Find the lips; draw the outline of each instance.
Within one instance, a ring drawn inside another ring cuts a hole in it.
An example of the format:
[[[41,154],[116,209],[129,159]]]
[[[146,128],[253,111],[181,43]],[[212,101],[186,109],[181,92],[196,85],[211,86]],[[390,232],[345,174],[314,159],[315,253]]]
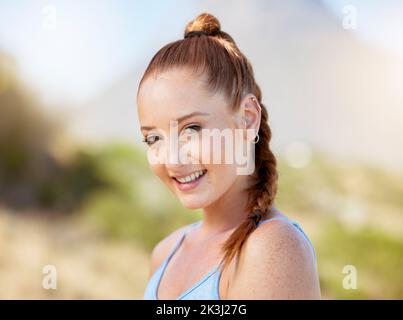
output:
[[[189,175],[185,176],[183,177],[185,178],[180,178],[172,177],[173,181],[174,179],[175,184],[180,191],[188,191],[197,187],[204,179],[206,175],[207,171],[208,170],[201,170],[200,174],[196,179],[195,177],[196,173],[195,172]],[[181,179],[183,181],[185,181],[182,179],[189,179],[194,176],[193,180],[186,182],[181,182],[177,179]]]
[[[172,178],[176,180],[177,182],[182,183],[188,183],[194,181],[195,181],[205,174],[208,171],[206,170],[199,170],[188,174],[179,176],[173,176]]]

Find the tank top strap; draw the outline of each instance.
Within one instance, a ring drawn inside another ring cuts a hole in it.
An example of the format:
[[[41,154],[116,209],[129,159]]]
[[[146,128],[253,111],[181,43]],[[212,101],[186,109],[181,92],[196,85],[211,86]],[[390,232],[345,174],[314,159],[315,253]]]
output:
[[[173,247],[168,255],[165,260],[166,265],[180,246],[182,243],[186,235],[190,229],[200,223],[201,223],[201,220],[193,223],[192,223],[186,227],[182,233],[181,237],[179,238]]]
[[[267,222],[272,221],[279,220],[283,220],[288,222],[292,222],[290,223],[294,222],[289,219],[290,218],[284,217],[273,217],[275,218],[271,218],[259,221],[258,224],[258,226]]]

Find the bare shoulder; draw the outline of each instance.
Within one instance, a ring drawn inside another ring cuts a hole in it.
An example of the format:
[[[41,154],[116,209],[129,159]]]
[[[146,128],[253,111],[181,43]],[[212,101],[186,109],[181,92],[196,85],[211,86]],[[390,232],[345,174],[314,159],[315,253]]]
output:
[[[149,275],[149,279],[152,275],[161,264],[167,256],[173,247],[177,242],[183,234],[188,225],[179,228],[170,233],[170,234],[158,242],[154,247],[151,254],[151,265]]]
[[[245,242],[239,260],[237,271],[230,289],[228,299],[320,299],[320,289],[318,276],[314,260],[314,256],[308,241],[300,231],[293,225],[289,222],[282,220],[273,220],[260,225],[257,229],[253,231]]]

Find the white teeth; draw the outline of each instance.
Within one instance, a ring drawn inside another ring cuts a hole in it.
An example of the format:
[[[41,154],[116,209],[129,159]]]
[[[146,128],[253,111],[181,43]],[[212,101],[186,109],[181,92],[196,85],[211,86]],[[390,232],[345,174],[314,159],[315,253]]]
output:
[[[199,176],[203,175],[204,172],[201,170],[196,172],[195,172],[188,176],[184,178],[177,178],[178,181],[182,183],[185,183],[196,180]]]

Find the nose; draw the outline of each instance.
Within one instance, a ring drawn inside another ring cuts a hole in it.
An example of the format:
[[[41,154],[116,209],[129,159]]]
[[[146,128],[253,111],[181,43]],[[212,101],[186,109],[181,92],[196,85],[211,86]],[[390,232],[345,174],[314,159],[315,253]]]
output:
[[[199,164],[198,153],[199,151],[195,152],[194,147],[192,143],[178,140],[173,137],[168,142],[166,146],[165,155],[166,153],[165,162],[166,166],[174,169],[174,173],[176,171],[175,168],[191,164]]]

